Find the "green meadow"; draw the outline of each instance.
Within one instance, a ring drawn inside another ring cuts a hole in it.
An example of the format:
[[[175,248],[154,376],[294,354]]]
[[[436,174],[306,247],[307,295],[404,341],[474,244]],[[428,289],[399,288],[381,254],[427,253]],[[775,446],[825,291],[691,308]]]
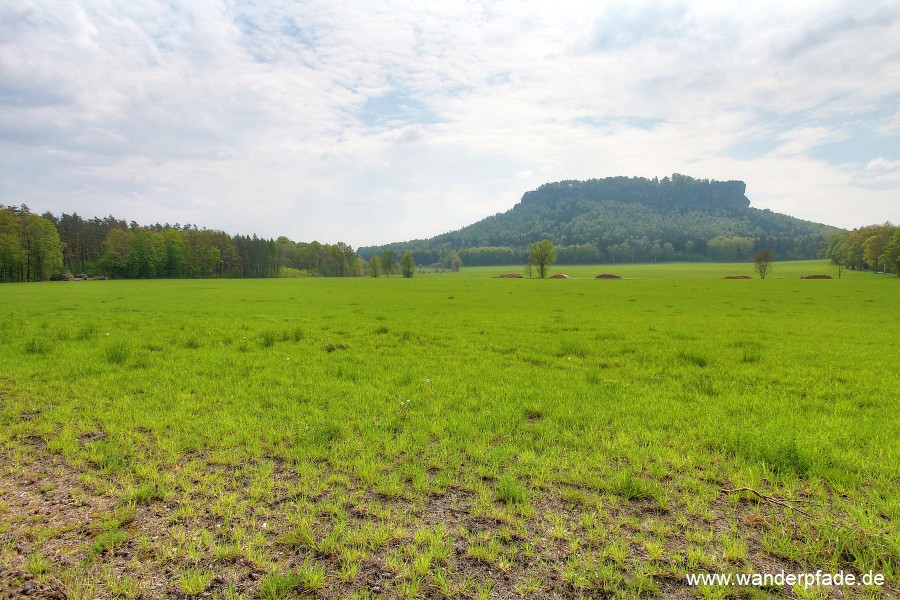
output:
[[[0,576],[9,590],[29,589],[71,598],[337,598],[800,597],[895,597],[900,586],[900,279],[845,270],[840,280],[801,280],[800,275],[833,273],[825,262],[778,263],[767,280],[724,280],[725,275],[753,275],[751,264],[555,266],[572,280],[492,279],[516,268],[465,268],[459,273],[421,273],[414,277],[235,280],[86,281],[0,285]],[[686,574],[776,572],[873,572],[886,578],[882,586],[686,586]],[[623,280],[595,280],[594,275],[612,272]]]

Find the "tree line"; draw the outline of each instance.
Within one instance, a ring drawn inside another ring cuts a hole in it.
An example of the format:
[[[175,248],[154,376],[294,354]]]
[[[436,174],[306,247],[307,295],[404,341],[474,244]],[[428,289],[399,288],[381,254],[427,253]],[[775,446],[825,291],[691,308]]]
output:
[[[709,239],[688,239],[676,245],[671,242],[644,238],[632,238],[600,248],[591,243],[564,245],[555,245],[558,264],[575,265],[630,263],[710,261],[719,262],[744,262],[752,260],[755,254],[764,249],[769,249],[785,260],[792,260],[814,258],[822,251],[826,238],[817,235],[809,238],[801,255],[797,253],[798,239],[773,236],[761,236],[717,235]],[[379,247],[362,247],[358,251],[365,259],[387,249],[396,253],[411,252],[417,264],[446,268],[457,258],[466,266],[524,265],[529,261],[530,244],[522,246],[487,246],[465,247],[455,251],[450,244],[443,244],[437,247],[425,247],[428,241],[415,241]]]
[[[887,222],[880,225],[871,225],[848,231],[839,232],[830,237],[827,244],[826,256],[832,263],[840,268],[848,268],[856,270],[868,270],[895,273],[900,277],[900,227]]]
[[[343,243],[295,242],[283,236],[275,240],[243,235],[231,235],[219,230],[198,229],[196,225],[162,224],[144,226],[111,217],[86,219],[74,213],[57,217],[51,213],[33,214],[27,206],[16,207],[0,205],[0,281],[7,282],[48,280],[66,274],[128,278],[200,278],[217,277],[250,278],[294,276],[361,276],[367,271],[363,261],[349,245]]]
[[[27,207],[15,208],[0,205],[0,281],[5,282],[37,281],[45,280],[62,271],[64,245],[61,241],[57,229],[51,221],[37,215],[31,214]]]
[[[386,276],[399,272],[410,278],[419,265],[456,271],[464,265],[529,265],[533,243],[517,246],[490,245],[456,248],[450,240],[437,243],[421,241],[388,245],[378,254],[373,247],[355,250],[346,243],[295,242],[283,236],[273,240],[206,229],[189,224],[159,224],[144,226],[111,217],[86,219],[74,213],[57,217],[51,213],[33,214],[26,205],[18,207],[0,205],[0,282],[49,280],[64,273],[121,278],[186,278],[225,277],[242,278],[319,276]],[[605,262],[658,262],[678,260],[715,260],[729,262],[751,260],[764,248],[785,260],[796,258],[797,244],[805,244],[802,258],[809,258],[814,246],[840,268],[900,273],[900,228],[889,223],[836,232],[821,243],[821,231],[793,236],[720,234],[707,239],[688,239],[677,243],[635,237],[601,248],[591,242],[554,246],[554,262],[561,264],[595,264]],[[561,183],[549,188],[559,197]],[[705,202],[717,200],[714,193]],[[741,209],[735,200],[732,210]],[[533,196],[527,199],[533,205],[536,201]],[[784,217],[771,213],[767,217]]]

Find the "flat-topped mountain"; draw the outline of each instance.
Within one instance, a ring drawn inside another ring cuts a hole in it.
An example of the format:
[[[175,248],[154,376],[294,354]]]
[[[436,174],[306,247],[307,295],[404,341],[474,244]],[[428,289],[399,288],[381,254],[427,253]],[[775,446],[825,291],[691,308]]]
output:
[[[751,207],[744,182],[700,179],[675,174],[661,179],[615,177],[582,181],[564,181],[546,184],[524,194],[520,202],[507,211],[433,238],[358,249],[365,258],[384,249],[412,250],[418,264],[440,263],[452,252],[458,253],[465,264],[516,264],[523,261],[528,244],[547,238],[559,247],[559,263],[688,260],[747,260],[758,248],[769,248],[781,260],[815,258],[826,240],[837,228]]]

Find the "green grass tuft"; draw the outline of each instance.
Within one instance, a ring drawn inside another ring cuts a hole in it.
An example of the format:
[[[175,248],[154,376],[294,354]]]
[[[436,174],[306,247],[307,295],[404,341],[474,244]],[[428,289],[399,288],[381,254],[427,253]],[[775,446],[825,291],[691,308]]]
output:
[[[43,355],[49,353],[52,347],[49,341],[38,337],[34,337],[27,339],[24,345],[25,354],[38,355]]]
[[[107,363],[115,365],[123,365],[128,359],[131,353],[131,349],[127,341],[122,340],[118,340],[108,344],[105,349],[105,356]]]
[[[179,575],[178,580],[179,589],[188,597],[196,596],[206,591],[211,584],[215,574],[211,571],[204,571],[197,569],[191,568]]]
[[[260,334],[260,344],[265,348],[269,348],[275,345],[275,344],[279,339],[279,334],[274,331],[265,331]]]
[[[609,491],[628,500],[654,500],[658,498],[660,490],[658,485],[644,478],[636,476],[629,471],[623,470],[618,473],[613,477],[609,486]]]
[[[706,367],[709,363],[708,358],[696,352],[682,351],[677,354],[679,360],[683,363],[699,367]]]
[[[154,481],[150,482],[146,482],[133,489],[124,496],[123,500],[128,503],[132,503],[138,505],[145,505],[158,500],[164,500],[166,496],[166,490],[159,482]]]
[[[297,590],[303,582],[302,578],[296,574],[272,573],[263,578],[260,584],[259,591],[259,596],[261,600],[282,600],[291,596],[295,590]]]
[[[526,488],[514,477],[510,475],[503,475],[497,483],[496,493],[497,499],[501,502],[508,504],[525,504],[528,500],[528,494]]]

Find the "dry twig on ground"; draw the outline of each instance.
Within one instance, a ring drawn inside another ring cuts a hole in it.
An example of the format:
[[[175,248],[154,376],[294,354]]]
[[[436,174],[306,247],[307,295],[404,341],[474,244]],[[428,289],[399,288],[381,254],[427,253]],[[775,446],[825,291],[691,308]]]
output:
[[[789,509],[805,516],[812,519],[812,515],[807,512],[789,504],[789,502],[796,502],[792,500],[780,498],[763,494],[753,488],[745,487],[730,489],[721,488],[720,492],[727,494],[743,492],[749,492],[757,496],[767,502]]]

